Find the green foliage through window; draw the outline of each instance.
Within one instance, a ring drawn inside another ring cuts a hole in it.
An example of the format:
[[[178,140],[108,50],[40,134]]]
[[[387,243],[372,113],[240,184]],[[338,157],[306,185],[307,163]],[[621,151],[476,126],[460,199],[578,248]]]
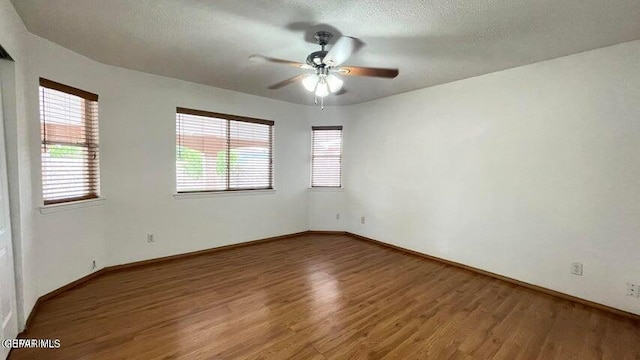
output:
[[[186,173],[190,176],[196,178],[200,178],[203,173],[203,155],[200,151],[186,147],[182,146],[177,146],[177,156],[178,160],[182,162]]]
[[[222,176],[226,174],[227,166],[227,160],[226,151],[220,151],[217,156],[216,167],[217,174]],[[230,157],[230,168],[233,170],[237,163],[238,155],[235,150],[231,150]]]
[[[68,145],[63,145],[57,144],[48,146],[49,155],[53,158],[78,158],[82,152],[81,147]]]

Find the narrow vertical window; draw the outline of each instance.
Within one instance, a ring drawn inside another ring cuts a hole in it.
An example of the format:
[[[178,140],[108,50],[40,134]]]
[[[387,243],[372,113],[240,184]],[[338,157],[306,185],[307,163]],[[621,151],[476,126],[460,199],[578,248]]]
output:
[[[312,150],[311,183],[311,187],[341,187],[342,153],[342,126],[314,126],[312,129]]]
[[[40,106],[42,191],[43,201],[45,205],[98,198],[100,194],[99,166],[98,119],[98,95],[65,85],[41,78],[40,83]]]
[[[176,115],[176,184],[178,193],[224,191],[273,189],[273,121],[182,108],[178,108]]]

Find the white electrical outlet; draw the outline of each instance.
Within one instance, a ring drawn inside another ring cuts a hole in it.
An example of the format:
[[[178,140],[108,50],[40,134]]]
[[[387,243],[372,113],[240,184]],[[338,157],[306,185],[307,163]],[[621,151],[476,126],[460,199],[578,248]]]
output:
[[[628,283],[627,284],[627,291],[626,295],[632,297],[639,298],[640,296],[640,287],[638,284]]]
[[[363,215],[361,218],[361,224],[365,224],[365,218]]]
[[[155,234],[149,233],[147,235],[147,243],[153,243],[155,242],[154,235]]]
[[[579,263],[575,262],[577,263],[572,263],[571,268],[571,272],[572,274],[582,276],[583,274],[583,267],[582,263]]]
[[[336,220],[340,220],[340,213],[336,213]]]

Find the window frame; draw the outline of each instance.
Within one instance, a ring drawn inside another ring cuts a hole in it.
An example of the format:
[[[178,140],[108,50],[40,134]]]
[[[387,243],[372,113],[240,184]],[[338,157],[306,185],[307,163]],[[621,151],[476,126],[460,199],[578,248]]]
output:
[[[343,169],[344,147],[344,130],[342,125],[332,125],[330,126],[312,126],[311,139],[311,158],[310,181],[310,189],[343,189]],[[340,130],[340,151],[339,158],[340,162],[339,169],[340,176],[339,177],[339,184],[331,186],[322,186],[314,185],[314,161],[315,157],[314,151],[315,135],[315,131],[335,131]]]
[[[258,193],[274,190],[274,141],[275,121],[223,113],[193,109],[182,107],[176,107],[176,127],[175,146],[177,150],[180,145],[178,141],[178,118],[179,114],[190,115],[226,120],[227,124],[227,132],[226,137],[227,151],[230,152],[231,135],[229,131],[230,127],[231,121],[241,122],[265,125],[269,126],[269,185],[266,187],[244,188],[230,188],[230,177],[227,177],[225,189],[217,190],[178,190],[178,178],[177,167],[178,159],[176,150],[175,167],[176,172],[174,177],[175,181],[175,195],[180,196],[233,193],[244,192],[253,192]]]
[[[84,101],[85,117],[83,127],[85,135],[85,143],[79,143],[59,141],[52,142],[47,140],[46,125],[46,114],[40,113],[40,118],[39,120],[41,128],[40,133],[40,158],[41,192],[42,202],[44,207],[65,205],[85,202],[89,200],[99,200],[104,199],[101,197],[100,160],[99,155],[100,151],[99,130],[99,110],[98,95],[87,91],[40,77],[39,80],[39,106],[44,107],[44,89],[48,89],[57,91],[80,98]],[[89,191],[86,195],[47,200],[44,192],[45,188],[43,154],[42,149],[52,145],[66,145],[87,148],[87,171],[91,174],[87,178],[88,187]],[[95,103],[96,111],[95,115],[91,113],[91,102]]]

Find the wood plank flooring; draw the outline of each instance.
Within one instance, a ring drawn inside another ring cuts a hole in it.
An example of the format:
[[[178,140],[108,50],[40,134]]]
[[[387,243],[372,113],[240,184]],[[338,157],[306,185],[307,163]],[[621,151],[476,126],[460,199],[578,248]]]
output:
[[[640,359],[640,322],[587,307],[454,267],[404,254],[342,235],[304,235],[287,239],[109,273],[45,302],[40,308],[29,331],[24,336],[28,338],[60,338],[60,349],[13,349],[11,359],[334,359]]]

